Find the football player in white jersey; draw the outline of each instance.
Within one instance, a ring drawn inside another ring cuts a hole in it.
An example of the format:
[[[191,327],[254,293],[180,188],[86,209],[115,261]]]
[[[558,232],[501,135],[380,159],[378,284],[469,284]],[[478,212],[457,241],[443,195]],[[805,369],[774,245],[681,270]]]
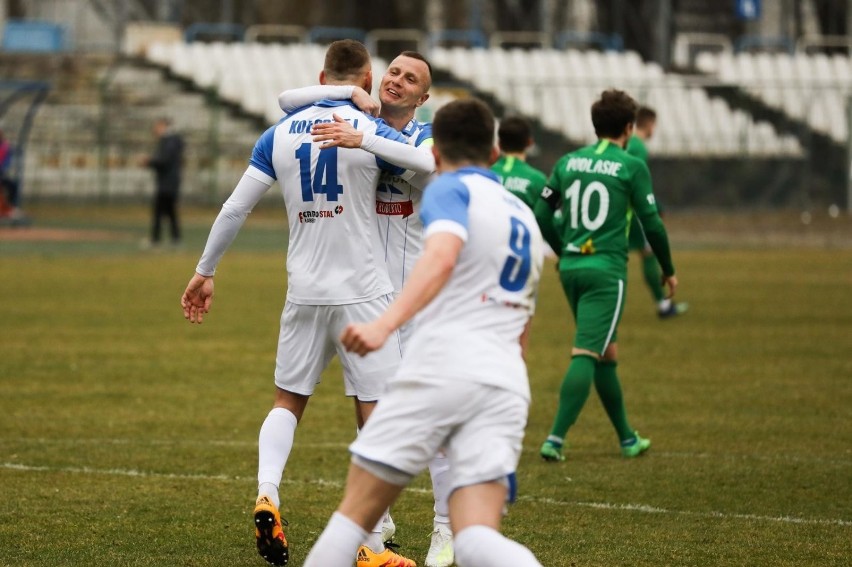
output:
[[[543,241],[531,211],[516,197],[505,191],[488,167],[497,154],[493,146],[494,118],[487,106],[476,98],[452,102],[437,112],[433,126],[436,162],[442,175],[426,188],[420,214],[425,226],[425,248],[401,293],[382,316],[368,323],[348,325],[341,339],[348,349],[363,356],[381,349],[400,326],[420,312],[409,349],[404,352],[402,365],[357,440],[349,447],[353,455],[343,500],[306,559],[305,567],[346,567],[368,530],[442,446],[447,448],[451,465],[450,517],[455,535],[456,562],[462,567],[502,566],[525,567],[541,566],[529,550],[498,533],[508,489],[506,478],[514,472],[520,456],[529,403],[529,387],[523,355],[543,259]]]
[[[371,138],[385,138],[403,149],[405,140],[397,131],[361,112],[347,101],[322,101],[289,114],[262,135],[255,146],[249,166],[214,223],[205,250],[181,300],[186,319],[201,323],[212,302],[214,270],[247,215],[269,187],[278,179],[284,197],[290,229],[287,257],[288,283],[287,299],[282,316],[275,373],[276,393],[274,406],[262,425],[259,436],[258,495],[254,514],[258,551],[270,564],[285,565],[290,558],[280,516],[278,487],[292,446],[295,429],[321,374],[336,352],[342,361],[346,394],[355,396],[361,415],[367,418],[390,377],[398,367],[401,352],[397,336],[391,339],[386,347],[363,359],[344,352],[338,337],[347,323],[380,314],[391,301],[393,288],[386,270],[375,217],[374,191],[381,169],[399,173],[403,170],[358,149],[322,149],[311,141],[311,126],[318,121],[331,121],[334,114]],[[329,46],[320,83],[361,85],[367,90],[372,82],[370,57],[362,43],[343,39]],[[378,565],[411,566],[415,563],[383,548],[379,526],[371,551]],[[403,167],[426,172],[433,168],[433,159],[426,160],[413,148],[397,162]]]
[[[423,188],[431,176],[417,175],[408,170],[401,175],[383,171],[377,188],[376,203],[381,239],[390,276],[396,295],[400,292],[422,250],[422,224],[419,214]],[[431,154],[432,140],[430,124],[415,120],[415,112],[429,97],[428,91],[431,85],[431,66],[424,56],[414,51],[404,51],[391,62],[380,83],[379,98],[381,102],[379,117],[408,138],[408,143]],[[448,461],[444,452],[439,452],[429,466],[435,500],[433,526],[430,545],[425,562],[425,567],[450,567],[454,559],[448,504],[450,474]],[[365,112],[373,112],[375,103],[368,93],[358,87],[325,86],[321,85],[285,91],[279,95],[279,104],[286,113],[320,99],[352,99]],[[335,122],[315,125],[314,131],[319,133],[315,141],[331,142],[340,147],[363,147],[363,136],[346,123]],[[383,536],[386,541],[393,537],[396,527],[388,514],[383,521]],[[398,329],[404,353],[414,325],[409,323]],[[392,152],[377,154],[390,161],[394,161]]]

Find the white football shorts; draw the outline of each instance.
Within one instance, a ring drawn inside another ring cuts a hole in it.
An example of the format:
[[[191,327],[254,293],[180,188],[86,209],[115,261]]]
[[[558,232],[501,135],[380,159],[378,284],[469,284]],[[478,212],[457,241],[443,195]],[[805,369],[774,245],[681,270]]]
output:
[[[401,361],[401,350],[398,333],[392,334],[382,348],[363,357],[345,351],[339,340],[341,334],[348,324],[369,322],[380,316],[389,306],[392,296],[388,295],[370,301],[344,305],[303,305],[286,302],[281,318],[275,373],[275,383],[278,388],[301,395],[312,395],[321,375],[335,354],[339,355],[344,371],[345,395],[357,397],[360,401],[370,402],[378,400],[386,390],[388,380],[394,375]]]
[[[404,381],[397,378],[393,381],[356,439],[350,446],[356,462],[364,466],[364,460],[395,469],[412,477],[424,470],[437,452],[443,447],[450,461],[451,489],[493,481],[501,481],[516,470],[521,453],[529,405],[527,400],[515,393],[491,386],[455,379],[437,379],[426,381]],[[368,470],[383,478],[382,473],[367,466]],[[384,479],[399,485],[395,477]]]

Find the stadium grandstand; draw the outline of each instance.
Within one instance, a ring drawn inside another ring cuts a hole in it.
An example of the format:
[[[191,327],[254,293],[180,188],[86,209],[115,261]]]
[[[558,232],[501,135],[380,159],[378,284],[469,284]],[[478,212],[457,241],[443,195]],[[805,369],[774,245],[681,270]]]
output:
[[[608,87],[620,87],[659,112],[659,127],[648,148],[658,191],[670,206],[848,206],[849,114],[852,79],[848,25],[852,12],[847,1],[801,0],[708,2],[681,0],[551,2],[546,0],[368,2],[316,1],[307,8],[300,2],[129,0],[118,2],[58,0],[35,2],[0,2],[2,30],[0,123],[16,149],[24,199],[72,198],[131,199],[150,193],[150,174],[138,164],[150,144],[149,124],[157,116],[169,115],[188,138],[186,194],[199,200],[218,201],[230,191],[259,132],[283,116],[275,97],[282,90],[316,83],[326,43],[346,36],[365,42],[374,54],[374,78],[380,78],[386,60],[402,49],[419,49],[431,59],[436,70],[433,96],[419,114],[426,119],[445,101],[472,94],[486,98],[500,115],[519,112],[535,122],[538,145],[531,161],[547,171],[561,153],[595,139],[587,111],[596,94]],[[50,91],[46,98],[21,94],[37,84]]]

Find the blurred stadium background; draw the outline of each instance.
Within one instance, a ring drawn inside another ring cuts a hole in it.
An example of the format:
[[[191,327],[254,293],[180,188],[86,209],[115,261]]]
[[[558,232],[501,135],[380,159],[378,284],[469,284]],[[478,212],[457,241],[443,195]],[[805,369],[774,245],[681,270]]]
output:
[[[660,199],[670,207],[787,208],[836,212],[849,208],[850,128],[852,0],[604,0],[465,0],[280,1],[216,0],[0,0],[0,70],[0,124],[18,151],[16,164],[24,205],[51,200],[143,201],[152,190],[151,174],[138,163],[151,148],[150,124],[156,116],[171,116],[189,141],[183,194],[187,200],[218,204],[231,190],[259,133],[281,116],[274,96],[283,89],[315,83],[325,43],[346,36],[364,41],[376,57],[376,78],[386,61],[403,49],[417,48],[431,57],[436,69],[432,100],[420,112],[427,120],[437,106],[454,97],[476,94],[491,102],[498,115],[520,113],[535,121],[538,146],[531,162],[547,172],[559,155],[593,139],[588,109],[596,93],[609,86],[622,87],[660,112],[658,134],[650,145],[652,169]]]

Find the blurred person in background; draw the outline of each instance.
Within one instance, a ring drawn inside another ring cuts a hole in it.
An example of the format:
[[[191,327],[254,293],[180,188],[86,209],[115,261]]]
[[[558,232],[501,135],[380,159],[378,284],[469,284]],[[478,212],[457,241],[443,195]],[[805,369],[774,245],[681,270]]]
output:
[[[0,130],[0,217],[14,217],[19,214],[19,198],[18,183],[11,175],[11,165],[14,151],[10,143],[5,137],[4,131]]]
[[[662,285],[662,274],[657,260],[647,240],[638,216],[631,211],[628,243],[630,252],[637,251],[642,262],[642,266],[645,283],[650,291],[657,307],[657,312],[660,319],[668,319],[684,313],[688,310],[688,304],[675,302],[671,298],[667,298]],[[645,106],[640,106],[636,115],[636,121],[633,135],[628,141],[626,148],[627,153],[640,159],[647,164],[648,158],[648,151],[645,143],[653,137],[658,117],[652,108]],[[662,216],[662,208],[658,201],[657,206]]]
[[[518,116],[511,116],[503,119],[500,123],[498,129],[498,142],[501,155],[491,168],[499,177],[504,187],[519,198],[532,209],[539,197],[547,182],[547,178],[545,174],[526,163],[527,152],[533,144],[532,131],[530,124],[526,119]]]
[[[152,228],[150,239],[144,245],[151,246],[158,246],[161,239],[161,220],[164,216],[170,221],[172,243],[175,247],[180,244],[180,229],[177,208],[181,179],[181,172],[183,164],[184,140],[180,135],[173,130],[172,122],[169,118],[161,117],[154,122],[153,132],[157,139],[157,145],[153,154],[144,160],[144,165],[152,169],[155,175],[155,192],[153,206]]]

